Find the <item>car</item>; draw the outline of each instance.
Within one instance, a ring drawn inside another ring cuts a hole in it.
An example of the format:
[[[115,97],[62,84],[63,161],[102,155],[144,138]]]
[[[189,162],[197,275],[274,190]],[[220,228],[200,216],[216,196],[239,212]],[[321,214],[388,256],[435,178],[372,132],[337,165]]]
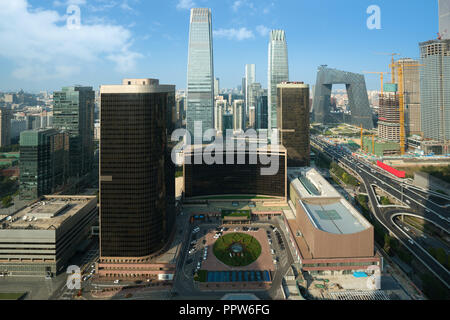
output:
[[[228,227],[224,227],[224,229],[223,227],[221,231],[227,231],[230,229]]]
[[[191,255],[192,254],[195,252],[195,249],[191,249],[188,253]]]
[[[238,231],[239,231],[239,227],[236,227],[234,230],[235,232]],[[245,231],[244,228],[243,230]]]
[[[273,232],[277,232],[279,230],[275,227],[273,230]]]
[[[120,282],[120,280],[116,279],[116,281],[115,279],[113,283],[115,284],[119,284]]]
[[[277,261],[274,259],[273,258],[273,263],[276,264],[277,264]]]
[[[411,239],[408,239],[408,242],[413,245],[414,243],[415,242]]]
[[[194,245],[198,242],[196,240],[192,240],[194,241],[190,241],[192,242],[189,244]]]
[[[273,249],[271,249],[271,254],[274,255],[275,254],[275,250]]]
[[[221,236],[219,234],[215,234],[213,238],[216,239],[217,239]]]
[[[408,232],[411,230],[409,228],[405,226],[404,229]]]
[[[273,230],[276,228],[272,225],[270,225],[270,228]]]
[[[201,262],[199,261],[197,265],[197,270],[201,268]]]
[[[84,276],[82,279],[82,281],[86,281],[87,280],[87,276]]]

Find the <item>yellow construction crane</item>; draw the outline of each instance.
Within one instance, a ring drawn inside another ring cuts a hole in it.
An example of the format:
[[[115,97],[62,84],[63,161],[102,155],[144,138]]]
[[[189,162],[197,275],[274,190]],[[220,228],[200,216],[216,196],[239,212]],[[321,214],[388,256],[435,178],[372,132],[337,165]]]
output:
[[[399,55],[401,54],[397,53],[378,53],[376,54],[385,55],[390,55],[391,57],[391,64],[389,66],[391,70],[392,83],[396,82],[395,81],[395,73],[394,69],[395,67],[394,56]]]
[[[381,94],[383,94],[384,78],[384,74],[390,74],[390,72],[375,72],[363,71],[364,73],[371,74],[378,74],[380,75],[381,85]]]
[[[408,64],[398,63],[396,67],[398,68],[398,84],[399,102],[400,124],[400,148],[401,156],[405,154],[405,127],[404,106],[404,89],[403,80],[404,68],[407,67],[413,67],[424,66],[421,64]]]

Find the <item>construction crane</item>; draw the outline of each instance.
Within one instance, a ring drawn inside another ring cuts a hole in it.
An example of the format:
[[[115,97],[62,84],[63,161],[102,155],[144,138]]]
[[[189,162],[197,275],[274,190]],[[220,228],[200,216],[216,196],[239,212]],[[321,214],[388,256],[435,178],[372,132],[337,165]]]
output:
[[[394,56],[399,55],[401,54],[397,53],[378,53],[376,54],[383,55],[390,55],[391,57],[391,64],[389,66],[391,70],[391,73],[392,81],[390,82],[394,83],[395,81],[395,73],[394,69],[395,67]]]
[[[361,133],[361,151],[364,151],[363,144],[363,139],[364,135],[363,132],[364,130],[362,124],[360,125]],[[372,154],[375,154],[375,136],[373,133],[372,138]],[[369,152],[367,146],[367,152]]]
[[[369,74],[378,74],[380,75],[381,85],[381,94],[383,94],[384,78],[384,74],[390,74],[390,72],[375,72],[363,71],[364,73]]]
[[[403,82],[404,68],[407,67],[413,67],[424,66],[421,64],[408,64],[398,63],[398,84],[399,102],[400,124],[400,148],[401,156],[405,154],[405,125],[404,108],[405,110],[404,101],[404,86]]]

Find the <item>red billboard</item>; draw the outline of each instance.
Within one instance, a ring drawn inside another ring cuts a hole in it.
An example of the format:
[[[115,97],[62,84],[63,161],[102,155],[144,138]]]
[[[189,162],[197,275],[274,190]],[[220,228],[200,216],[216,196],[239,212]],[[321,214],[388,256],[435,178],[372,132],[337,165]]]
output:
[[[405,178],[405,173],[406,172],[395,169],[388,165],[383,163],[383,162],[377,160],[377,166],[400,178]]]

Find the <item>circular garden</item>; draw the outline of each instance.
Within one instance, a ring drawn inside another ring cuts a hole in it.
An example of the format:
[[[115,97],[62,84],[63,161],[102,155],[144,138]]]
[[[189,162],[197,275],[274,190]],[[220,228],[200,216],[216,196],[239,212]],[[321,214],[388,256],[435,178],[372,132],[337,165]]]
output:
[[[261,246],[257,239],[250,235],[242,233],[230,233],[222,236],[214,242],[213,250],[215,257],[227,265],[235,267],[242,266],[246,266],[257,260],[261,253]]]

